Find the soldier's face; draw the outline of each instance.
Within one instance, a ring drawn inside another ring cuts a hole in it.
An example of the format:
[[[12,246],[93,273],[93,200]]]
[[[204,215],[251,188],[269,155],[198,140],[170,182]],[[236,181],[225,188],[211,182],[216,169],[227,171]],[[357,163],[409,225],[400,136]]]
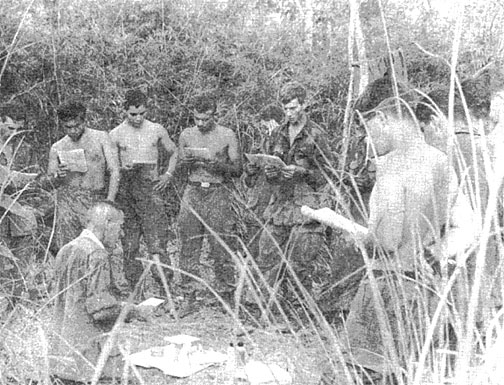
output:
[[[304,108],[303,104],[301,104],[297,98],[283,105],[286,117],[290,124],[294,124],[298,122],[300,120]]]
[[[146,107],[143,105],[139,106],[129,106],[129,107],[126,111],[127,118],[128,122],[132,127],[136,128],[140,128],[145,118],[146,111]]]
[[[111,248],[115,246],[123,234],[122,228],[124,221],[124,217],[122,213],[115,213],[107,220],[103,242],[104,246]]]
[[[194,114],[194,120],[196,125],[201,132],[207,132],[211,130],[213,128],[214,124],[214,112],[210,110],[203,113],[195,111]]]
[[[83,134],[85,130],[84,121],[82,118],[78,118],[63,122],[63,125],[65,133],[74,142],[75,142],[79,141]]]
[[[393,149],[392,135],[393,135],[392,129],[387,122],[386,118],[383,114],[379,113],[366,121],[367,139],[368,145],[370,149],[368,153],[373,157],[379,157],[385,155]]]

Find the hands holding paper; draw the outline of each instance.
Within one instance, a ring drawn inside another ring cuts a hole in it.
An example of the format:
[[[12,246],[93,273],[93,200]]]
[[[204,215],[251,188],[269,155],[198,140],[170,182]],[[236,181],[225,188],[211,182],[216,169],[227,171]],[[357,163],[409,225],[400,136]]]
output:
[[[64,163],[59,163],[58,166],[58,168],[56,172],[56,177],[59,178],[65,178],[70,171],[71,171],[68,165]]]

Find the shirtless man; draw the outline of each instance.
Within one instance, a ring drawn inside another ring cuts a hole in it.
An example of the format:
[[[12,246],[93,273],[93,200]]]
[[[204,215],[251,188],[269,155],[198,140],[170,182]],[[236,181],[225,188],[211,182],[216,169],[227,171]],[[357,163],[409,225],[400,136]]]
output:
[[[148,251],[152,256],[157,255],[162,263],[169,264],[169,260],[166,252],[168,237],[169,223],[163,200],[159,192],[167,186],[172,177],[177,158],[177,148],[168,135],[167,131],[159,124],[151,122],[144,117],[147,112],[147,97],[141,92],[137,90],[127,91],[124,107],[127,118],[119,125],[110,132],[114,148],[118,150],[121,170],[121,178],[117,201],[125,215],[123,246],[125,255],[124,264],[125,275],[132,288],[136,286],[143,271],[143,264],[135,258],[139,257],[140,236],[143,235]],[[158,144],[162,145],[170,155],[169,165],[165,173],[159,176],[158,161]],[[157,274],[157,269],[153,269],[154,278],[160,283],[161,278]]]
[[[474,231],[470,228],[473,218],[473,213],[465,196],[457,193],[457,180],[453,169],[449,169],[447,155],[427,144],[409,108],[394,98],[390,80],[379,79],[367,86],[379,90],[373,99],[365,103],[358,103],[356,107],[363,115],[372,149],[377,159],[376,182],[370,198],[370,216],[367,229],[355,231],[354,235],[357,240],[372,245],[367,273],[373,272],[390,328],[393,345],[387,344],[383,338],[385,332],[377,311],[377,303],[372,291],[369,278],[363,281],[352,303],[346,325],[349,346],[353,357],[350,361],[367,369],[383,373],[393,367],[392,356],[399,359],[398,365],[405,365],[410,357],[400,356],[401,352],[411,352],[417,345],[413,339],[427,330],[424,320],[430,319],[429,305],[433,297],[429,289],[432,270],[425,256],[441,259],[441,255],[456,255],[465,250],[473,239]]]
[[[230,181],[232,177],[239,177],[242,171],[241,158],[237,137],[231,129],[221,126],[215,122],[216,102],[212,97],[200,96],[195,100],[194,107],[195,126],[187,128],[180,134],[179,145],[180,167],[188,173],[188,184],[183,195],[178,222],[181,246],[180,263],[182,269],[199,277],[198,267],[202,243],[202,236],[209,233],[207,226],[221,238],[220,240],[213,236],[208,237],[210,247],[209,258],[214,261],[216,291],[226,300],[231,300],[234,284],[234,265],[231,256],[219,242],[224,241],[233,251],[236,221],[233,210],[233,201]],[[187,301],[197,300],[197,290],[190,288],[191,277],[182,275],[182,287]],[[195,211],[201,219],[196,216]]]
[[[68,102],[59,107],[57,113],[66,135],[51,147],[49,155],[48,176],[53,179],[57,188],[57,198],[55,220],[56,226],[55,237],[56,245],[58,249],[78,236],[85,227],[86,213],[95,201],[105,199],[113,201],[117,193],[119,178],[119,170],[117,156],[109,136],[106,132],[90,129],[85,125],[86,108],[81,102]],[[76,150],[84,154],[84,160],[81,170],[77,171],[61,160],[67,152]],[[107,172],[109,176],[109,181],[107,186],[105,176]]]

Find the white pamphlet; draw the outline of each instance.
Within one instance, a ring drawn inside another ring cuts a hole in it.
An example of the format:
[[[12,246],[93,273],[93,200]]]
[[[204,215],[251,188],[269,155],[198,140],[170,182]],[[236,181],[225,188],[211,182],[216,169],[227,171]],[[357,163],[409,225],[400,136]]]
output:
[[[184,151],[196,157],[204,159],[211,159],[211,155],[209,149],[205,147],[186,147],[185,146]]]
[[[142,307],[155,307],[163,303],[165,301],[162,299],[154,297],[150,297],[137,305],[137,306]]]
[[[245,154],[249,162],[259,165],[260,167],[271,166],[282,168],[286,167],[286,165],[279,157],[274,155],[260,154]]]
[[[88,171],[85,153],[84,149],[73,149],[75,150],[62,151],[58,151],[58,157],[60,162],[68,167],[70,171],[75,172],[79,172],[84,173]]]

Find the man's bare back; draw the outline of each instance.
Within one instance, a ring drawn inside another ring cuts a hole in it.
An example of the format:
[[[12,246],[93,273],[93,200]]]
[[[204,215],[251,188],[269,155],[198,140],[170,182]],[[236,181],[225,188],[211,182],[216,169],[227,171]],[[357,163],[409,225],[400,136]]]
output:
[[[452,205],[448,201],[450,176],[447,157],[440,151],[424,143],[420,143],[407,151],[397,150],[383,157],[377,169],[377,180],[371,196],[369,229],[376,238],[377,243],[386,250],[395,252],[400,255],[399,259],[404,266],[411,266],[413,256],[419,252],[425,245],[433,241],[435,234],[439,234],[440,229],[446,221],[447,217],[446,208]]]

